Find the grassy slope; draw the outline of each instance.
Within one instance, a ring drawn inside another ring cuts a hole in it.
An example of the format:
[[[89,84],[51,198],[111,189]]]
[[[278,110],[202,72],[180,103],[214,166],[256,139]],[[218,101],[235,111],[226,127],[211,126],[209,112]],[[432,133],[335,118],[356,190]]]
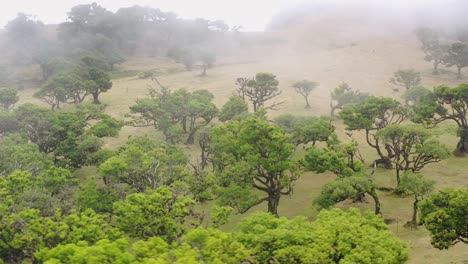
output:
[[[198,72],[189,72],[181,71],[181,67],[170,62],[141,58],[134,58],[120,67],[123,77],[114,79],[114,86],[109,92],[102,95],[102,102],[108,105],[107,111],[115,117],[123,118],[134,101],[145,96],[150,85],[156,85],[149,80],[142,80],[131,74],[144,70],[155,70],[162,73],[158,79],[166,86],[175,89],[184,87],[190,90],[207,89],[215,95],[216,105],[221,106],[233,92],[235,77],[251,76],[260,71],[272,72],[277,74],[283,94],[276,100],[285,102],[278,111],[271,113],[272,117],[281,113],[291,113],[301,115],[325,115],[329,113],[329,91],[345,80],[356,89],[378,95],[398,97],[391,89],[392,85],[388,81],[393,71],[400,68],[414,68],[422,73],[423,83],[427,88],[440,84],[454,85],[458,83],[451,71],[434,77],[431,73],[430,65],[422,60],[423,54],[418,50],[416,41],[412,39],[406,42],[392,42],[385,39],[368,39],[363,41],[344,42],[339,45],[319,43],[306,49],[297,44],[291,44],[288,49],[262,51],[266,56],[252,54],[248,61],[220,60],[220,65],[208,71],[208,76],[203,78],[197,76]],[[442,251],[432,248],[427,231],[422,228],[416,231],[406,229],[402,226],[411,216],[411,198],[398,198],[388,193],[380,192],[384,218],[393,220],[389,227],[398,236],[408,242],[411,247],[411,263],[460,263],[468,258],[467,245],[458,245],[446,251]],[[322,185],[333,179],[333,175],[323,174],[305,173],[295,186],[294,194],[290,197],[282,197],[279,210],[281,215],[289,217],[304,215],[313,219],[317,212],[310,203],[319,193]],[[451,158],[445,161],[428,166],[423,172],[425,176],[437,181],[437,189],[448,188],[468,188],[468,158]],[[320,87],[310,95],[312,109],[303,109],[303,99],[291,89],[292,82],[305,78],[320,82]],[[108,139],[105,147],[115,148],[124,143],[128,137],[147,134],[155,138],[162,139],[161,134],[152,128],[141,128],[125,127],[118,138]],[[395,186],[393,171],[379,170],[375,175],[376,182],[382,186]],[[453,126],[448,125],[438,130],[444,134],[439,137],[452,148],[456,142]],[[362,134],[356,131],[353,136],[359,143],[366,160],[371,161],[375,154],[366,146]],[[26,90],[21,93],[21,102],[39,102],[32,97],[34,91]],[[338,207],[355,206],[364,209],[372,209],[372,203],[356,204],[345,202]],[[231,231],[243,216],[236,215],[231,222],[222,228]],[[197,154],[197,146],[182,146],[193,159]],[[336,122],[338,132],[342,140],[350,140],[344,133],[344,127],[340,122]],[[95,173],[94,168],[84,168],[76,173],[81,177]],[[251,211],[265,210],[265,205],[260,205]]]

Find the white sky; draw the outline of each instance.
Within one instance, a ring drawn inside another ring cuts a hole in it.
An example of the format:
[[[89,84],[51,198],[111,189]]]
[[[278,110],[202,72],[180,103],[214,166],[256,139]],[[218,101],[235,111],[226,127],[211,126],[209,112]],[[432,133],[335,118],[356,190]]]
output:
[[[231,26],[236,25],[242,25],[245,30],[263,30],[265,26],[269,21],[272,16],[282,8],[304,1],[298,0],[94,0],[99,4],[107,9],[114,11],[121,7],[126,7],[135,5],[150,6],[155,8],[159,8],[163,11],[172,11],[185,18],[190,18],[201,17],[212,20],[219,19],[223,20]],[[78,0],[0,0],[0,27],[3,27],[7,22],[15,17],[18,12],[22,12],[27,14],[36,15],[38,19],[46,23],[57,23],[65,21],[67,12],[74,6],[81,4],[87,4],[94,1]]]

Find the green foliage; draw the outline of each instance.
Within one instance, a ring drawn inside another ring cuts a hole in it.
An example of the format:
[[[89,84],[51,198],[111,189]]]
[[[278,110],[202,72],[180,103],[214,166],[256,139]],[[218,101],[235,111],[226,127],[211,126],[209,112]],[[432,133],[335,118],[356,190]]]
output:
[[[307,170],[322,173],[328,171],[332,172],[341,177],[345,177],[350,176],[357,172],[363,171],[364,167],[363,163],[357,159],[357,147],[355,143],[348,143],[348,144],[332,146],[327,148],[312,147],[307,150],[304,158],[305,168]]]
[[[367,213],[363,215],[356,209],[350,209],[349,213],[338,209],[324,210],[320,212],[315,222],[311,223],[301,216],[291,220],[284,218],[276,218],[268,214],[256,213],[244,219],[241,224],[238,239],[247,249],[251,250],[255,263],[266,263],[275,261],[281,263],[400,263],[404,263],[408,260],[407,245],[393,235],[380,217]]]
[[[456,152],[461,154],[468,153],[468,121],[467,117],[468,111],[468,84],[461,84],[455,87],[449,87],[444,85],[435,87],[433,92],[421,98],[420,102],[413,107],[415,114],[413,121],[416,122],[434,126],[446,120],[453,120],[459,128],[459,135],[460,139],[458,143],[457,142]]]
[[[397,101],[391,98],[370,96],[363,101],[357,104],[349,105],[345,106],[340,113],[340,116],[344,121],[347,130],[365,130],[367,144],[375,149],[380,158],[374,162],[377,164],[384,164],[386,168],[392,168],[389,160],[392,154],[384,145],[383,147],[379,141],[378,131],[383,128],[391,124],[399,124],[411,117],[411,112],[408,107],[404,107]],[[385,147],[387,153],[383,152]]]
[[[265,102],[279,95],[281,92],[278,87],[279,82],[276,78],[276,76],[271,73],[262,73],[257,73],[254,79],[238,78],[238,80],[243,79],[247,81],[243,86],[242,92],[243,98],[246,97],[252,102],[254,112],[257,112],[261,108],[272,109],[280,103],[274,103],[273,105],[266,107]]]
[[[4,110],[7,110],[11,108],[18,102],[19,98],[19,97],[17,94],[17,90],[14,88],[0,88],[0,106],[3,107]]]
[[[235,119],[243,114],[248,112],[248,107],[244,100],[241,98],[237,96],[231,96],[228,101],[224,104],[220,111],[219,116],[219,120],[223,122],[224,122]]]
[[[217,228],[222,225],[228,223],[230,219],[229,219],[231,214],[233,210],[233,208],[228,206],[220,206],[214,205],[211,212],[210,217],[213,227]]]
[[[183,132],[188,134],[186,144],[193,144],[195,139],[196,132],[201,128],[206,126],[214,119],[218,112],[217,108],[212,101],[214,97],[211,93],[206,90],[200,90],[189,93],[184,89],[180,89],[174,92],[166,89],[159,91],[152,90],[151,93],[152,98],[137,100],[136,104],[130,107],[132,120],[129,124],[135,126],[153,126],[162,131],[165,136],[167,141],[174,144],[179,141]]]
[[[354,90],[346,83],[342,83],[331,92],[331,99],[330,103],[331,111],[331,117],[335,116],[335,110],[341,110],[344,106],[352,104],[360,103],[368,97],[368,93],[362,93],[358,90]]]
[[[393,73],[393,77],[390,80],[391,83],[397,86],[401,86],[406,88],[406,90],[410,90],[412,88],[419,86],[421,79],[420,73],[412,69],[408,69],[404,70],[399,70]]]
[[[52,248],[58,245],[63,244],[83,242],[92,244],[102,239],[115,239],[119,238],[120,234],[117,230],[109,227],[103,217],[94,213],[91,209],[78,214],[74,213],[64,216],[58,210],[52,217],[44,217],[40,216],[39,211],[34,209],[27,209],[20,212],[6,215],[0,219],[0,256],[5,260],[20,261],[25,258],[31,258],[37,252],[47,248]]]
[[[427,96],[431,93],[431,91],[421,86],[415,86],[417,87],[413,87],[405,91],[402,97],[408,102],[412,102],[414,106],[415,105],[419,104],[422,99]]]
[[[45,154],[40,152],[37,145],[27,142],[27,139],[17,134],[13,134],[0,139],[0,175],[8,175],[16,170],[20,170],[27,171],[34,174],[38,174],[52,164],[51,159]]]
[[[210,151],[212,156],[213,163],[219,172],[221,184],[226,187],[232,183],[249,189],[251,186],[267,195],[241,210],[244,211],[257,204],[268,201],[268,211],[277,215],[277,209],[281,195],[289,194],[292,189],[292,184],[296,181],[300,174],[300,170],[296,167],[294,162],[291,157],[293,150],[293,145],[289,143],[290,139],[279,126],[270,123],[262,117],[256,116],[240,121],[232,121],[223,126],[220,126],[213,129]]]
[[[81,211],[82,210],[91,209],[99,213],[111,213],[113,208],[113,203],[118,199],[117,195],[113,189],[107,186],[101,187],[98,186],[94,178],[90,178],[86,183],[81,186],[80,190],[77,191],[77,204]]]
[[[315,145],[317,141],[323,142],[328,141],[334,132],[335,128],[331,123],[331,119],[324,117],[300,117],[287,114],[278,116],[274,121],[279,125],[286,131],[290,133],[295,146],[302,144],[307,144],[312,142],[312,145]]]
[[[444,60],[444,55],[448,47],[440,43],[439,36],[437,32],[427,27],[423,27],[416,30],[416,35],[422,44],[421,48],[425,55],[425,60],[428,61],[433,62],[433,74],[439,74],[438,67]]]
[[[431,233],[432,240],[431,242],[433,246],[439,249],[447,249],[455,244],[460,242],[467,243],[468,236],[467,231],[468,223],[466,218],[468,205],[468,190],[464,189],[460,189],[458,190],[443,190],[433,194],[429,199],[425,200],[421,203],[421,221]]]
[[[418,205],[419,202],[425,198],[423,197],[427,195],[432,191],[434,187],[435,181],[424,179],[422,175],[408,172],[403,175],[401,179],[400,190],[407,194],[414,196],[413,211],[413,215],[411,223],[412,227],[416,227],[417,223],[417,219]]]
[[[457,42],[452,44],[445,50],[443,57],[443,64],[448,67],[456,66],[457,68],[457,78],[461,78],[462,77],[461,73],[461,69],[468,67],[468,47],[466,43],[461,42]]]
[[[114,213],[119,228],[132,237],[147,238],[154,236],[158,236],[170,242],[178,238],[184,233],[186,229],[183,224],[190,213],[190,208],[196,203],[190,198],[182,196],[177,197],[168,187],[160,187],[155,190],[148,191],[145,193],[137,193],[128,195],[124,201],[114,203]]]
[[[302,80],[293,84],[293,87],[297,93],[301,94],[304,98],[306,102],[306,104],[305,108],[310,108],[310,103],[309,105],[308,97],[313,90],[319,86],[319,83],[306,80]]]
[[[356,200],[361,198],[360,196],[365,193],[370,195],[374,199],[375,203],[375,213],[378,214],[380,213],[380,203],[375,189],[375,185],[372,181],[369,176],[363,173],[358,173],[351,176],[339,178],[334,181],[327,184],[322,187],[321,194],[314,200],[314,204],[318,206],[320,209],[325,208],[329,208],[336,204],[336,203],[344,201],[348,199],[352,199]]]
[[[159,146],[152,142],[146,137],[131,139],[124,147],[122,147],[116,155],[109,158],[99,166],[99,174],[104,178],[104,182],[108,185],[115,183],[126,183],[139,192],[143,192],[148,189],[155,189],[161,186],[170,186],[186,177],[187,173],[185,167],[187,159],[181,150],[173,146],[168,145]]]

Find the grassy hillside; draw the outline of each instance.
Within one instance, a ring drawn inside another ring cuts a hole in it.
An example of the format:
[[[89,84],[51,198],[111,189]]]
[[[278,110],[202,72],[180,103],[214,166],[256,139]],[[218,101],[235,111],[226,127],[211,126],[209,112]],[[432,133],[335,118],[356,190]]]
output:
[[[271,72],[277,75],[282,93],[275,101],[284,101],[279,110],[270,112],[271,117],[284,113],[303,115],[329,115],[329,92],[345,80],[354,88],[372,94],[399,98],[399,94],[392,91],[393,85],[388,81],[394,71],[400,69],[413,68],[422,73],[423,85],[429,87],[441,84],[455,85],[468,79],[460,80],[455,79],[455,73],[447,71],[437,76],[431,75],[431,65],[423,60],[423,56],[414,37],[396,41],[382,36],[368,37],[360,39],[328,39],[317,36],[317,40],[303,44],[304,38],[285,38],[283,45],[271,45],[245,51],[241,57],[234,56],[219,58],[216,67],[209,70],[207,77],[199,77],[199,69],[188,73],[181,66],[164,59],[146,58],[130,58],[114,73],[113,88],[108,92],[101,95],[102,102],[108,105],[107,112],[115,117],[123,119],[136,99],[145,97],[150,86],[157,86],[150,79],[138,79],[138,72],[151,70],[157,73],[158,78],[162,84],[172,89],[183,88],[190,90],[207,89],[215,95],[215,102],[220,107],[225,103],[235,88],[234,81],[236,77],[250,77],[259,72]],[[449,250],[441,251],[433,248],[430,244],[429,233],[422,227],[416,231],[402,227],[411,217],[413,199],[397,197],[390,193],[380,192],[383,216],[390,224],[391,230],[411,245],[411,263],[466,263],[468,252],[466,245],[457,245]],[[312,206],[312,200],[319,194],[321,186],[332,180],[334,175],[306,173],[297,183],[292,195],[281,199],[279,210],[280,215],[291,217],[298,215],[304,215],[313,219],[318,212]],[[424,176],[437,181],[436,189],[451,188],[468,188],[468,158],[453,158],[428,166],[423,170]],[[106,140],[106,147],[115,148],[125,143],[128,137],[147,134],[157,139],[162,139],[161,134],[153,128],[145,128],[124,127],[118,137]],[[304,99],[293,91],[291,83],[304,79],[320,82],[319,88],[312,92],[310,97],[311,109],[304,109]],[[455,128],[452,124],[448,123],[436,130],[441,140],[451,148],[456,145]],[[395,187],[395,179],[393,171],[378,170],[374,176],[379,186]],[[352,137],[357,140],[368,164],[374,157],[374,152],[367,146],[361,133],[355,132]],[[42,103],[31,96],[36,91],[30,89],[20,92],[21,103],[28,102]],[[372,203],[354,204],[346,202],[337,206],[345,208],[351,206],[372,210]],[[344,125],[339,121],[335,121],[340,138],[344,141],[351,140],[344,133]],[[193,159],[198,153],[197,146],[182,146]],[[235,215],[232,222],[222,228],[230,231],[244,215]],[[76,173],[82,178],[93,172],[93,168],[84,168]],[[252,210],[265,210],[266,206],[261,205]]]

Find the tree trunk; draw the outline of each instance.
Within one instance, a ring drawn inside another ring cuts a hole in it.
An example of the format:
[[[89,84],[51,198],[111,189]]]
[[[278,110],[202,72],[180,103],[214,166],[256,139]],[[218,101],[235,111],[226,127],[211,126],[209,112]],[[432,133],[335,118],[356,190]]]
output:
[[[460,137],[459,141],[457,144],[456,150],[456,154],[461,155],[468,153],[468,127],[464,127],[460,128],[460,133],[459,131]]]
[[[197,129],[195,128],[193,129],[191,129],[187,139],[186,142],[187,145],[191,145],[193,144],[195,140],[195,136]]]
[[[460,79],[462,78],[461,71],[462,68],[458,66],[457,67],[457,78]]]
[[[433,68],[432,74],[435,75],[439,74],[438,67],[439,63],[436,59],[435,61],[434,59]]]
[[[381,208],[380,201],[376,193],[374,188],[372,188],[372,190],[373,191],[369,192],[369,195],[373,198],[375,205],[375,214],[381,214]]]
[[[311,107],[308,99],[308,96],[304,96],[304,98],[306,102],[306,106],[305,107],[306,109]]]
[[[280,197],[280,194],[278,193],[269,193],[268,200],[268,212],[278,217],[278,209]]]
[[[400,170],[398,162],[395,166],[396,173],[397,187],[397,189],[396,187],[397,190],[400,185]]]
[[[419,201],[416,197],[415,200],[413,204],[413,213],[412,220],[411,222],[413,227],[416,227],[417,225],[417,217],[418,205]]]
[[[93,98],[93,103],[96,104],[100,104],[100,102],[98,98],[99,94],[100,93],[95,92],[93,94],[92,92]]]

